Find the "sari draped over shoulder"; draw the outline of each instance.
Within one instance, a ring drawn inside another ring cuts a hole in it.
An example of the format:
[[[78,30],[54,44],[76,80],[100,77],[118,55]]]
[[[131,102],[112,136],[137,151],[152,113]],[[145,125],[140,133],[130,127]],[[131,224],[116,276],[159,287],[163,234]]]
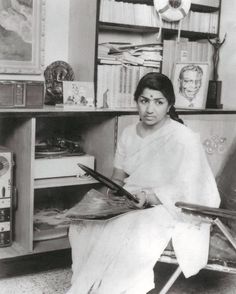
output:
[[[147,188],[151,188],[163,204],[147,209],[134,211],[103,222],[95,222],[83,221],[78,225],[71,225],[69,236],[72,248],[73,270],[72,286],[68,294],[84,294],[88,293],[105,294],[144,294],[153,288],[153,268],[156,262],[171,239],[178,262],[185,276],[188,277],[195,274],[206,265],[208,257],[210,230],[210,224],[200,223],[193,217],[184,217],[175,206],[175,202],[182,201],[216,207],[221,203],[215,180],[208,163],[198,135],[194,133],[185,126],[169,119],[163,126],[154,133],[144,138],[137,135],[136,125],[131,125],[124,130],[119,141],[115,158],[114,166],[123,170],[128,174],[123,187],[131,192]],[[86,236],[86,228],[90,228],[90,235]],[[83,252],[78,253],[82,248]]]

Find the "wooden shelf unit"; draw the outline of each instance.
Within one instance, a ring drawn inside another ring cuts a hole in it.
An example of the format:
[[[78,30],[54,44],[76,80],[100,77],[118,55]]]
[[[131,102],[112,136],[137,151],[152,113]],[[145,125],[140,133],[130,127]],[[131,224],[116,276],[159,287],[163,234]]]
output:
[[[43,109],[23,110],[14,112],[10,109],[0,113],[0,144],[9,148],[13,152],[15,165],[14,168],[14,186],[16,187],[18,203],[17,208],[14,212],[13,231],[14,241],[11,247],[0,248],[0,259],[49,251],[55,249],[64,249],[69,247],[68,240],[62,240],[56,239],[34,242],[34,226],[33,222],[35,209],[40,209],[46,202],[46,209],[57,202],[57,197],[59,204],[69,208],[79,201],[84,193],[93,187],[99,187],[97,181],[90,179],[79,179],[75,177],[46,179],[34,180],[35,157],[35,144],[37,140],[42,138],[42,135],[52,134],[50,132],[61,130],[69,136],[79,135],[83,137],[83,148],[86,153],[95,156],[96,170],[110,177],[112,171],[116,130],[117,113],[111,111],[107,112],[97,111],[86,113],[80,111],[68,112],[53,110],[49,112],[47,106]],[[51,200],[53,204],[49,204]]]
[[[99,5],[104,2],[98,0],[96,6],[97,10],[96,39],[95,51],[98,55],[98,44],[109,42],[129,42],[135,44],[155,43],[157,42],[156,38],[159,32],[160,28],[158,27],[128,24],[109,21],[100,18],[100,12]],[[192,3],[190,9],[192,12],[207,13],[218,13],[218,25],[215,33],[211,33],[208,31],[204,32],[182,29],[181,32],[181,37],[189,39],[189,41],[196,41],[204,39],[213,39],[217,37],[219,33],[221,6],[221,0],[219,2],[219,7],[196,4]],[[117,78],[117,73],[112,69],[106,74],[110,77],[101,79],[108,79],[107,86],[103,87],[104,91],[98,91],[96,99],[101,105],[104,95],[100,95],[107,89],[109,90],[108,93],[114,92],[114,87],[118,88],[112,85],[117,81],[111,81],[113,75],[114,75],[113,79]],[[161,33],[161,38],[158,42],[162,44],[164,40],[176,39],[178,34],[178,29],[170,29],[163,26]],[[100,83],[99,75],[104,75],[103,71],[99,70],[102,66],[105,72],[112,64],[99,63],[98,56],[96,56],[94,69],[95,71],[95,82]],[[118,0],[118,2],[123,2],[137,4],[146,4],[153,7],[153,0]],[[113,96],[107,99],[118,101],[120,95],[115,96],[112,94]],[[160,72],[162,72],[162,63],[161,61]],[[114,64],[112,68],[116,68]],[[131,64],[129,68],[133,68]],[[111,105],[114,102],[110,102]]]

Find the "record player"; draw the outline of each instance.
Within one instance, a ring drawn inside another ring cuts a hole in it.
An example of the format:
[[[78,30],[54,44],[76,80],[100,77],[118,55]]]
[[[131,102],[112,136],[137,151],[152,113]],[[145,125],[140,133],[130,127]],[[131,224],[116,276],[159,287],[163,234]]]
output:
[[[94,164],[95,160],[94,156],[86,154],[81,147],[80,143],[75,141],[69,140],[62,138],[52,138],[52,139],[41,142],[35,146],[35,159],[34,178],[37,179],[55,178],[66,177],[80,177],[86,173],[78,166],[78,163],[86,165],[90,167],[90,168],[94,168]]]

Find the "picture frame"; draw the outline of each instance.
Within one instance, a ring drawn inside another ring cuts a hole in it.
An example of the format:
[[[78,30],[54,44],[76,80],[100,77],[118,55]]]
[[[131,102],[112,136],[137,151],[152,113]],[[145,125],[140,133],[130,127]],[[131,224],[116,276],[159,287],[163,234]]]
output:
[[[173,75],[172,80],[176,99],[175,106],[176,108],[193,109],[206,109],[206,103],[207,95],[209,80],[209,64],[206,62],[177,62],[174,67]]]
[[[95,107],[95,102],[94,104],[95,97],[94,84],[93,82],[79,81],[63,81],[63,103],[64,107],[73,107],[73,108],[77,107],[82,108],[91,107]]]
[[[42,73],[44,60],[44,36],[45,14],[45,0],[39,0],[11,1],[0,0],[0,56],[0,74],[24,74],[37,75]]]

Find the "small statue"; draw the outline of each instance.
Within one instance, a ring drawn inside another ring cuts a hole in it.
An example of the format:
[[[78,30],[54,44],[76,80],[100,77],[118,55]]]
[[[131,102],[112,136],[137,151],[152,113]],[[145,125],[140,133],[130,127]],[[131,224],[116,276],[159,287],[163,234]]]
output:
[[[47,66],[47,67],[44,72],[45,81],[46,85],[45,102],[45,104],[49,105],[53,105],[63,103],[63,81],[73,81],[74,79],[74,73],[70,65],[67,63],[63,61],[56,61]]]
[[[219,37],[215,38],[215,42],[211,41],[208,37],[208,41],[213,47],[213,58],[212,56],[213,64],[213,80],[216,81],[218,80],[218,72],[219,56],[219,51],[221,47],[224,43],[226,39],[226,33],[222,42],[221,42]]]

